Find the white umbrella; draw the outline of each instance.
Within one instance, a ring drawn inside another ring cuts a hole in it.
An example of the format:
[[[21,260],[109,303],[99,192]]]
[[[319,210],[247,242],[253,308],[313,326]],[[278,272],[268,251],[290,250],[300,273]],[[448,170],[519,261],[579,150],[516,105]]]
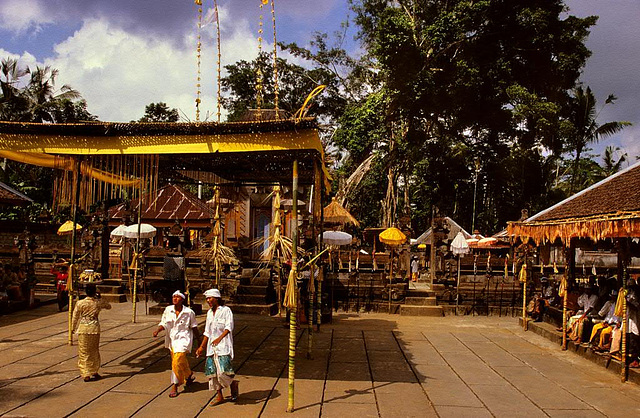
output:
[[[460,259],[462,255],[469,253],[470,249],[467,241],[464,236],[462,232],[458,232],[458,233],[452,242],[450,248],[453,254],[458,256],[458,272],[457,279],[456,312],[456,316],[458,313],[458,307],[460,295],[459,293],[460,275]]]
[[[457,256],[462,255],[469,253],[470,249],[467,241],[462,233],[463,232],[458,232],[458,233],[452,242],[450,246],[450,250]]]
[[[345,232],[339,231],[323,231],[322,237],[324,244],[330,245],[334,245],[338,246],[347,245],[351,244],[353,237],[349,234]]]
[[[124,236],[125,230],[126,230],[126,226],[123,224],[117,226],[110,234],[111,237],[120,237]]]
[[[124,233],[124,237],[137,239],[138,237],[143,238],[153,238],[156,234],[156,228],[148,224],[142,223],[140,226],[140,233],[138,236],[138,228],[139,228],[138,224],[131,225],[126,227]]]

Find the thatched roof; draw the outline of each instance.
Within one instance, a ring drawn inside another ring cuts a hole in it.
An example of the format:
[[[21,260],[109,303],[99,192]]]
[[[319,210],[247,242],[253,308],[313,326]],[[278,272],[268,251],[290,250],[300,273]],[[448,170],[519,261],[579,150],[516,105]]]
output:
[[[361,224],[337,201],[334,196],[331,203],[324,208],[324,222],[327,223],[339,224],[343,225],[347,224],[351,224],[357,227]]]
[[[509,233],[525,238],[532,238],[537,242],[561,240],[565,242],[572,238],[588,238],[595,241],[606,238],[621,237],[640,237],[640,162],[609,177],[549,208],[538,213],[522,222],[513,222],[509,224]]]

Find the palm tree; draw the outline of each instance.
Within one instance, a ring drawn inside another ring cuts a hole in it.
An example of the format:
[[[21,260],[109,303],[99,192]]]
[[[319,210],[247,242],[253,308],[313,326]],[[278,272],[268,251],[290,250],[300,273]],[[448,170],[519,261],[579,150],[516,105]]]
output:
[[[603,159],[602,174],[604,178],[616,173],[622,168],[622,164],[628,160],[628,153],[622,153],[619,147],[607,146],[604,152]]]
[[[29,69],[20,67],[16,59],[8,58],[4,58],[0,63],[0,120],[19,120],[22,115],[26,110],[27,102],[18,86],[21,78],[30,73]]]
[[[58,70],[50,67],[51,66],[41,67],[37,66],[35,71],[31,71],[31,78],[29,83],[25,89],[25,94],[29,103],[29,117],[31,122],[62,122],[55,120],[56,110],[60,108],[65,101],[73,101],[82,98],[79,92],[67,85],[63,85],[59,90],[55,90],[55,82],[58,75]]]
[[[574,193],[575,185],[580,184],[580,159],[582,154],[589,144],[595,143],[622,130],[626,126],[630,126],[631,122],[621,121],[608,122],[600,125],[596,122],[601,109],[596,113],[596,101],[592,91],[589,87],[584,88],[580,86],[575,89],[569,116],[569,120],[573,126],[572,132],[567,140],[569,151],[575,152],[575,156],[573,164],[573,172],[570,187],[570,194]],[[609,95],[605,102],[605,106],[613,103],[616,99],[615,95]]]

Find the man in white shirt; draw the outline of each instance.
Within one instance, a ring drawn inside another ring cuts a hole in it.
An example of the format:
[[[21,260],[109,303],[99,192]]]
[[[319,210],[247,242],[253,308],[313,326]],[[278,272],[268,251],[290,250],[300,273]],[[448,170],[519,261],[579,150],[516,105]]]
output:
[[[185,297],[180,291],[175,291],[172,298],[173,305],[167,307],[164,312],[158,327],[152,336],[156,337],[161,330],[166,330],[165,337],[165,347],[171,350],[172,366],[171,383],[174,385],[168,397],[175,398],[178,394],[178,389],[180,385],[184,384],[188,386],[196,380],[190,368],[187,358],[187,354],[191,352],[193,341],[199,339],[196,316],[193,310],[188,307],[183,305]]]
[[[578,304],[581,309],[578,311],[577,315],[572,316],[569,320],[571,324],[569,337],[577,343],[581,343],[584,326],[584,322],[588,315],[594,310],[598,300],[597,295],[593,293],[593,289],[591,286],[587,286],[584,293],[578,298]]]
[[[604,351],[609,345],[610,338],[613,330],[613,326],[621,321],[615,314],[615,306],[618,292],[616,290],[612,290],[609,295],[609,299],[603,306],[598,313],[599,317],[603,318],[603,321],[594,325],[591,333],[590,342],[593,346],[593,351]],[[596,341],[599,341],[599,345],[595,346]]]
[[[231,398],[234,402],[238,396],[238,381],[234,380],[235,374],[231,362],[234,356],[233,343],[233,332],[234,324],[232,311],[229,307],[225,306],[218,289],[209,289],[203,293],[207,302],[211,308],[207,313],[205,329],[202,343],[195,353],[198,358],[206,351],[205,374],[209,380],[209,389],[217,392],[215,399],[211,402],[212,407],[225,401],[222,392],[223,388],[231,387]]]

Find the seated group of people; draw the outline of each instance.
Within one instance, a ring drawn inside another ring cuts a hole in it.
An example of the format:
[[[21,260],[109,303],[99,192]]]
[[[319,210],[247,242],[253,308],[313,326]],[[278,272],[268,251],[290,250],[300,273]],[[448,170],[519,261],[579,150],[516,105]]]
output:
[[[8,263],[3,266],[0,263],[0,290],[7,295],[8,300],[12,300],[17,301],[25,299],[25,294],[26,274],[24,267],[13,266]]]
[[[621,348],[622,332],[621,303],[618,299],[617,283],[614,277],[596,287],[591,283],[587,284],[578,298],[567,322],[567,337],[578,343],[588,343],[592,350],[596,352],[604,352],[619,358]],[[638,329],[638,318],[640,289],[634,279],[630,279],[627,284],[626,305],[628,321],[627,338],[627,351],[629,355],[629,367],[634,368],[640,367],[640,333]]]

